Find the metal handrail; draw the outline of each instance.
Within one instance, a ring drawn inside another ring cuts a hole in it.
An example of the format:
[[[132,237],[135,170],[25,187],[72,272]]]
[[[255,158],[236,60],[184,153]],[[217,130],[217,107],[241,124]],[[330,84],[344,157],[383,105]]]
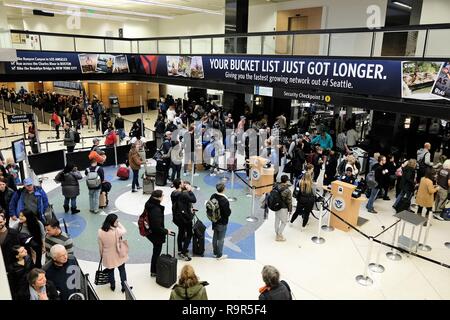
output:
[[[223,34],[206,34],[202,35],[180,36],[147,37],[135,38],[125,38],[102,36],[84,35],[57,33],[21,30],[13,29],[9,31],[14,34],[22,34],[48,36],[52,36],[76,38],[84,38],[127,41],[145,41],[191,39],[210,38],[228,38],[241,37],[264,36],[296,35],[300,35],[342,33],[361,33],[384,32],[391,32],[414,31],[440,29],[450,29],[450,23],[443,23],[439,24],[429,24],[405,26],[396,26],[375,28],[371,29],[367,28],[346,28],[324,29],[299,30],[293,31],[280,31],[258,32]]]

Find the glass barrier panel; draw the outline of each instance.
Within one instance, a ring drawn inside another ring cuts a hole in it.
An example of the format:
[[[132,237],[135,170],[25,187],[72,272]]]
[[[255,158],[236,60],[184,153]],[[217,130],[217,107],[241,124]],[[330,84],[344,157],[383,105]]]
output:
[[[180,51],[179,45],[179,41],[177,40],[159,40],[158,43],[159,54],[179,54],[179,49]]]
[[[104,43],[104,41],[100,39],[80,38],[75,38],[76,44],[76,48],[77,52],[99,52],[97,53],[105,52]]]
[[[190,48],[190,39],[181,39],[181,54],[189,54],[191,53]]]
[[[42,34],[41,38],[42,50],[59,51],[73,51],[75,50],[74,45],[74,38],[70,37],[48,36],[43,36]]]
[[[142,40],[144,41],[139,41],[139,53],[149,53],[156,54],[157,52],[157,41],[155,40]]]
[[[138,53],[138,41],[131,41],[131,53],[135,54]]]
[[[129,40],[105,40],[106,50],[107,53],[131,53],[131,45]]]
[[[217,38],[212,38],[213,44],[213,54],[224,54],[225,52],[225,40],[230,38],[225,38],[219,37]]]
[[[369,57],[371,53],[372,37],[372,33],[344,33],[342,34],[331,34],[330,44],[330,48],[329,52],[330,56],[364,56]]]
[[[299,35],[294,35],[293,48],[293,55],[327,55],[328,48],[328,44],[329,34],[310,34],[306,35],[302,34],[297,34]]]
[[[247,37],[247,54],[258,55],[262,54],[261,53],[261,45],[262,37],[260,36],[254,36],[252,37]]]
[[[422,56],[426,34],[426,30],[417,31],[379,32],[375,33],[373,56],[378,57],[382,56],[385,57],[418,57]]]
[[[211,38],[202,38],[200,39],[192,39],[192,54],[211,54]]]
[[[292,55],[292,35],[278,35],[276,36],[264,36],[263,54],[272,55],[270,54],[279,55]]]
[[[39,37],[38,35],[31,35],[21,34],[11,33],[11,43],[13,48],[21,50],[21,49],[26,50],[40,50]]]
[[[429,30],[428,39],[426,44],[425,57],[450,57],[450,48],[449,44],[450,34],[450,29],[436,29],[434,30]]]

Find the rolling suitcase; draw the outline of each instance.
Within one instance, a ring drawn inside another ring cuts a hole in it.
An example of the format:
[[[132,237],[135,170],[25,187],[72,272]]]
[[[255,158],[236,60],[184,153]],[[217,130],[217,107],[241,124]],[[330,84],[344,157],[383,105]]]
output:
[[[157,261],[156,268],[157,274],[156,279],[156,283],[164,287],[168,288],[175,284],[177,280],[177,260],[175,257],[175,233],[173,233],[173,256],[169,255],[168,251],[169,241],[169,235],[167,235],[166,249],[166,253],[159,256]]]
[[[196,216],[196,221],[193,226],[193,244],[192,246],[194,255],[202,256],[204,255],[205,247],[205,235],[206,227],[200,219]]]
[[[154,190],[155,182],[155,178],[152,176],[148,176],[144,175],[143,178],[143,194],[151,194]]]
[[[165,186],[167,183],[167,176],[166,172],[161,171],[157,171],[156,174],[155,180],[155,184],[158,186]]]

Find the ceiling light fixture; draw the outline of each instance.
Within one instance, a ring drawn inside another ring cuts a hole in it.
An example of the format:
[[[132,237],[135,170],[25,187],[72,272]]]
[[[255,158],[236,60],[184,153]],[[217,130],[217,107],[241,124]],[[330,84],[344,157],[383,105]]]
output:
[[[103,20],[106,19],[117,21],[122,21],[131,20],[135,21],[148,22],[148,19],[131,17],[122,16],[108,15],[99,14],[83,12],[79,11],[79,16],[88,18],[99,19]],[[28,10],[41,10],[45,12],[52,13],[58,15],[75,16],[74,12],[64,11],[60,10],[50,9],[39,7],[34,7],[23,5],[4,3],[4,6],[9,7]]]
[[[394,4],[398,6],[400,6],[406,8],[410,10],[412,9],[412,7],[404,3],[397,1],[393,1],[393,5]]]
[[[173,19],[173,17],[161,15],[130,11],[99,7],[95,7],[75,4],[65,3],[55,1],[35,0],[19,0],[27,3],[36,3],[40,4],[58,6],[68,8],[72,8],[90,10],[96,10],[94,11],[113,13],[129,15],[148,17],[156,18],[169,19]]]
[[[212,14],[219,15],[223,15],[223,13],[222,12],[205,9],[187,6],[173,4],[167,3],[163,3],[158,1],[146,0],[126,0],[126,2],[137,3],[147,5],[151,5],[169,8],[196,12]]]

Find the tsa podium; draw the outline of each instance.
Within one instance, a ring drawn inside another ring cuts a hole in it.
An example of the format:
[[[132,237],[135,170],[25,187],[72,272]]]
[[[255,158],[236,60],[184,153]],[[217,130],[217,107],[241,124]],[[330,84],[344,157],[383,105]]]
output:
[[[363,195],[358,198],[353,198],[352,195],[356,188],[354,185],[339,181],[333,181],[331,184],[331,189],[332,197],[330,210],[335,214],[343,219],[355,227],[363,224],[369,220],[359,217],[360,205],[368,199]],[[332,214],[330,221],[330,225],[340,230],[347,232],[351,229],[349,226],[333,215]]]
[[[255,156],[250,156],[249,161],[250,168],[251,185],[256,187],[255,191],[255,195],[259,196],[272,190],[272,186],[274,182],[274,168],[272,167],[268,168],[264,168],[264,165],[269,161],[263,157]],[[268,186],[263,188],[257,188],[262,186]]]

